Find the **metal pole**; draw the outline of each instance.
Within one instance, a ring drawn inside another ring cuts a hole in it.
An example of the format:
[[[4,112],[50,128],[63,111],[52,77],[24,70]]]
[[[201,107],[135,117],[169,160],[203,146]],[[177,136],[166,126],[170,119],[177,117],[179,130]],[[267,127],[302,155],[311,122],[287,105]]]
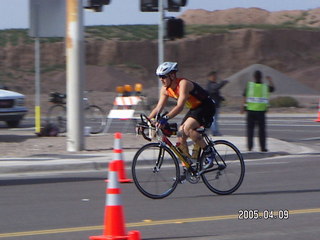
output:
[[[41,109],[40,105],[41,103],[40,96],[41,92],[40,81],[40,42],[39,37],[36,37],[35,40],[35,131],[36,133],[40,133],[41,129]]]
[[[82,0],[67,0],[67,24],[66,43],[67,65],[67,150],[71,152],[83,150],[84,148],[84,138],[83,109],[83,96],[84,74],[84,47],[83,24],[83,19]]]
[[[34,5],[35,14],[34,15],[34,27],[35,37],[34,41],[35,59],[35,110],[35,133],[37,134],[41,132],[41,102],[40,98],[41,90],[41,79],[40,60],[41,62],[40,55],[40,48],[39,27],[39,2]]]
[[[164,0],[160,0],[158,1],[159,19],[158,38],[158,65],[159,65],[164,62],[164,16]],[[161,82],[162,81],[158,80],[158,83],[159,93],[162,86]]]

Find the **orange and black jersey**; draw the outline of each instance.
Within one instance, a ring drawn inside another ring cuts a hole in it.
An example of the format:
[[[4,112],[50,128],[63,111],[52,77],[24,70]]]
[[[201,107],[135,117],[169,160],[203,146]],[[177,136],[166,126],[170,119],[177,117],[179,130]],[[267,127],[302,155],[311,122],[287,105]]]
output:
[[[209,95],[206,90],[204,90],[201,86],[196,83],[191,81],[193,84],[193,89],[189,92],[189,96],[187,101],[185,105],[186,105],[186,107],[190,109],[194,109],[205,103],[209,101],[212,101]],[[184,78],[178,78],[177,81],[177,87],[174,89],[170,88],[170,87],[166,89],[166,91],[169,97],[171,97],[178,100],[180,88],[180,81]]]

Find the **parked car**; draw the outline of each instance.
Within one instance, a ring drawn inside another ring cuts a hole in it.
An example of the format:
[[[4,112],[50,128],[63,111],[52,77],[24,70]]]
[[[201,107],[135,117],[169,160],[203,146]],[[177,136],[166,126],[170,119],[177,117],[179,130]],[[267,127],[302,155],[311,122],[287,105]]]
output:
[[[8,90],[0,89],[0,121],[5,121],[8,127],[18,127],[21,121],[28,111],[28,109],[24,106],[25,102],[25,96],[22,94]]]

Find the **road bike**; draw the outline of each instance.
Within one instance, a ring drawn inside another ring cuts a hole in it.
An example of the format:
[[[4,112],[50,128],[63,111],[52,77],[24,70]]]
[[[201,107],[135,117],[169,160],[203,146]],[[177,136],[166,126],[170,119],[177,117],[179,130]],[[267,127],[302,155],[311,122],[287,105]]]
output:
[[[50,102],[55,103],[49,109],[47,113],[47,122],[53,124],[58,127],[59,133],[63,133],[67,131],[66,98],[66,94],[55,92],[51,92],[49,100]],[[104,111],[99,106],[95,105],[89,103],[88,97],[83,97],[84,105],[84,126],[90,127],[90,133],[93,134],[101,133],[104,129],[106,124],[106,116]],[[87,94],[87,91],[84,93]]]
[[[204,139],[207,144],[212,148],[214,155],[214,163],[212,167],[206,169],[207,163],[207,159],[201,148],[196,143],[193,148],[192,156],[182,152],[179,147],[174,145],[169,139],[170,135],[175,135],[177,131],[177,124],[172,123],[161,129],[156,127],[150,119],[149,120],[145,114],[140,114],[141,122],[136,125],[137,133],[149,141],[157,138],[156,142],[149,143],[141,147],[136,153],[133,159],[132,166],[132,176],[135,184],[139,191],[147,197],[154,199],[159,199],[167,197],[174,191],[178,184],[187,181],[193,184],[199,183],[201,178],[203,182],[212,192],[221,195],[225,195],[233,193],[239,188],[243,181],[245,173],[245,164],[241,153],[235,145],[225,140],[211,140],[206,133],[204,128],[197,129]],[[178,159],[181,161],[180,167]],[[148,131],[147,135],[144,131]],[[180,173],[182,169],[183,174]]]

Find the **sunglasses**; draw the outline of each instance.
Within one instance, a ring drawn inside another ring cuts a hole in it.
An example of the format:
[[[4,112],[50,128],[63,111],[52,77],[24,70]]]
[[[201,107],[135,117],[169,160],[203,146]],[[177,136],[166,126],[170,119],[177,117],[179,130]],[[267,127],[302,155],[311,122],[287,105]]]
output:
[[[158,77],[162,79],[168,78],[168,76],[166,75],[159,75]]]

